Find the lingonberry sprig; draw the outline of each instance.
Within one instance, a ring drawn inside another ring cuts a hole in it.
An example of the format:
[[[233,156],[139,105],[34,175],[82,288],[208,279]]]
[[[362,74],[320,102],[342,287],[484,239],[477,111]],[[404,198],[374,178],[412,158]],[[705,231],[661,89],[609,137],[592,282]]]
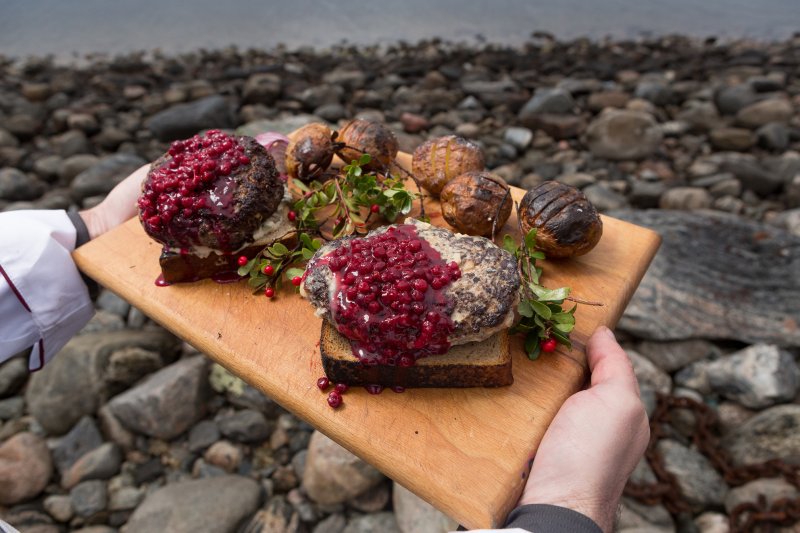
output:
[[[312,237],[303,232],[298,232],[296,245],[291,249],[280,242],[276,242],[262,250],[253,258],[249,260],[244,256],[239,257],[239,264],[238,275],[249,278],[247,283],[257,292],[262,292],[269,298],[273,298],[285,280],[297,287],[301,284],[304,271],[304,265],[322,245],[322,241]]]
[[[299,231],[320,232],[329,220],[334,221],[330,236],[336,238],[357,233],[362,234],[368,232],[368,223],[373,216],[381,216],[389,222],[393,222],[400,214],[408,214],[418,195],[406,189],[402,179],[389,173],[382,175],[366,171],[363,167],[371,161],[370,154],[362,154],[360,158],[342,167],[339,172],[322,175],[323,181],[314,180],[308,185],[295,179],[294,184],[300,191],[300,197],[293,203],[293,210],[296,215],[297,224]]]
[[[536,265],[536,261],[545,259],[544,253],[536,249],[536,228],[532,228],[526,235],[519,246],[510,235],[504,235],[503,248],[516,257],[520,279],[520,299],[517,310],[522,320],[510,331],[525,335],[525,350],[530,360],[536,360],[542,352],[553,352],[559,343],[571,348],[569,336],[575,325],[574,313],[577,307],[577,303],[569,310],[564,309],[563,304],[569,298],[570,288],[548,289],[539,283],[543,270]]]

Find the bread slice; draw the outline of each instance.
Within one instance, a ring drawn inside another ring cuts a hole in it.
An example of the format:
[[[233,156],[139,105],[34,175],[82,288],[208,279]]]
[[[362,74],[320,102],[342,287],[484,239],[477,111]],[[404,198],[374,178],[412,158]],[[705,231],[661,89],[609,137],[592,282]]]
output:
[[[411,367],[379,365],[370,366],[362,364],[353,354],[349,340],[339,333],[327,320],[323,320],[320,345],[323,368],[330,381],[334,383],[346,383],[353,386],[376,385],[387,387],[399,386],[408,388],[431,387],[495,387],[511,385],[513,381],[509,334],[507,330],[503,330],[482,341],[454,346],[446,354],[421,358]]]
[[[163,279],[167,283],[191,282],[206,278],[213,278],[221,281],[227,279],[234,280],[239,278],[236,273],[239,267],[237,258],[243,255],[251,259],[267,246],[279,241],[291,249],[297,242],[297,233],[294,224],[288,220],[287,214],[289,209],[288,202],[282,202],[279,208],[270,218],[271,224],[264,226],[266,230],[259,233],[257,241],[236,252],[228,254],[208,249],[204,250],[174,251],[165,248],[159,259]]]

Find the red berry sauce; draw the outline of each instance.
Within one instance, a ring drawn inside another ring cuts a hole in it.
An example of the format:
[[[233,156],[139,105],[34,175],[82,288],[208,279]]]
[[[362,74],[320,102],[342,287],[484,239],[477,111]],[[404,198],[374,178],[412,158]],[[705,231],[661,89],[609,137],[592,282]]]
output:
[[[420,238],[413,225],[401,225],[387,229],[385,233],[365,238],[352,239],[322,259],[335,274],[334,297],[331,312],[338,331],[350,340],[354,355],[364,364],[411,366],[421,357],[446,353],[450,346],[448,338],[453,329],[450,313],[451,304],[444,294],[448,286],[462,275],[456,262],[445,263],[438,252],[426,241]]]
[[[233,204],[232,199],[235,188],[231,174],[239,167],[251,163],[243,147],[235,138],[217,130],[210,130],[203,136],[197,135],[189,139],[174,141],[168,151],[169,159],[151,172],[138,203],[142,220],[148,233],[165,235],[170,242],[177,243],[180,247],[189,248],[196,244],[197,229],[205,215],[228,217]],[[233,252],[225,248],[229,240],[224,232],[220,231],[218,237],[222,251]]]

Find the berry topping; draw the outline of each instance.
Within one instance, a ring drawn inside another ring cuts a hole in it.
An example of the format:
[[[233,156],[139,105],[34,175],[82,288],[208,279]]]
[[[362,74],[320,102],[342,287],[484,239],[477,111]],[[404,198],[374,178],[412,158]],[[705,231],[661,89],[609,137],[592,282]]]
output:
[[[448,336],[453,329],[450,314],[452,307],[445,294],[448,287],[461,274],[456,263],[447,264],[430,244],[418,236],[413,225],[401,225],[389,228],[385,233],[350,240],[321,259],[334,273],[334,291],[331,309],[333,321],[340,333],[350,339],[354,354],[362,363],[404,366],[412,366],[418,358],[447,352],[450,346]]]
[[[294,221],[296,220],[297,216],[296,212],[292,211],[289,211],[287,215],[288,220],[293,222]]]
[[[335,391],[339,393],[340,394],[344,394],[349,388],[348,384],[342,383],[337,383],[335,386]]]
[[[300,276],[296,276],[291,279],[291,283],[295,286],[299,286],[302,282],[302,278]]]
[[[324,391],[329,387],[330,383],[328,378],[323,376],[318,379],[316,383],[318,388],[323,391]]]

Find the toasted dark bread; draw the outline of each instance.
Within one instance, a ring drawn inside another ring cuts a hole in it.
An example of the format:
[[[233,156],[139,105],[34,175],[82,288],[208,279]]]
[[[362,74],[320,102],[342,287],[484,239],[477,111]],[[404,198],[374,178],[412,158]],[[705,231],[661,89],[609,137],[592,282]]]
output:
[[[379,365],[370,366],[362,364],[353,354],[349,340],[340,334],[327,320],[323,320],[320,345],[323,369],[331,382],[352,385],[380,385],[386,387],[400,386],[408,388],[431,387],[494,387],[511,385],[513,381],[509,334],[507,330],[503,330],[482,341],[454,346],[446,354],[421,358],[411,367]]]

